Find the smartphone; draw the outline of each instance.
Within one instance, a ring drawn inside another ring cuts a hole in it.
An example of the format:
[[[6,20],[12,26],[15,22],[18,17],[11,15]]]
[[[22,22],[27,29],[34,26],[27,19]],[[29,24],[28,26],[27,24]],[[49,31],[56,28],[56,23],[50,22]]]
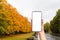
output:
[[[42,12],[40,11],[32,11],[32,31],[34,32],[38,32],[42,30],[41,22],[42,16]]]

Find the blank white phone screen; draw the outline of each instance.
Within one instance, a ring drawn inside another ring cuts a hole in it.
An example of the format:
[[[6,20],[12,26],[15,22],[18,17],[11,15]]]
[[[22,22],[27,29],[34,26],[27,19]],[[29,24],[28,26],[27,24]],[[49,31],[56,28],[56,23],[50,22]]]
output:
[[[32,31],[35,31],[33,32],[37,31],[41,31],[41,12],[39,11],[33,11],[32,14]]]

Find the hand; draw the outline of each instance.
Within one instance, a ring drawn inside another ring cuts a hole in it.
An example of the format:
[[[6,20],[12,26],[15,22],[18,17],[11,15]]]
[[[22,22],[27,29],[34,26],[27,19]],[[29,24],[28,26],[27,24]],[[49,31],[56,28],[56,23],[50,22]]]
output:
[[[43,19],[42,20],[42,31],[40,33],[44,32],[44,28]]]
[[[42,40],[46,40],[45,31],[44,33],[44,29],[43,18],[42,21],[42,31],[38,33],[40,35],[40,39]]]

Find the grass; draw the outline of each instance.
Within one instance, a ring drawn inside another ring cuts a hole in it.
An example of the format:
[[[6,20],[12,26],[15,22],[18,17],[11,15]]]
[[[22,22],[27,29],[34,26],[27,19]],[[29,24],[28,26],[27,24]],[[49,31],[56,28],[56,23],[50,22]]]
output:
[[[33,37],[31,36],[35,33],[29,33],[25,34],[20,34],[8,36],[1,37],[0,40],[26,40],[26,38]]]

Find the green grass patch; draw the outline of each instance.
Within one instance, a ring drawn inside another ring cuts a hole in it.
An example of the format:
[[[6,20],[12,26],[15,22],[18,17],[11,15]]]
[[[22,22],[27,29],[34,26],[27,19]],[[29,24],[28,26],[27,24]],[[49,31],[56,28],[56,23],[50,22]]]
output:
[[[25,40],[30,37],[33,37],[31,36],[35,33],[29,33],[25,34],[19,34],[7,36],[2,37],[1,35],[0,40]]]

